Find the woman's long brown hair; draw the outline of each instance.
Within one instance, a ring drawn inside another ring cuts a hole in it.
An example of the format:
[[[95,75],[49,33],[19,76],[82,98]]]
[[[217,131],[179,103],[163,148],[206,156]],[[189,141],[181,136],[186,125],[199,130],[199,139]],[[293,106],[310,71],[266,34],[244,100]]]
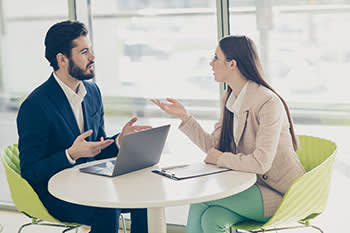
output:
[[[239,70],[245,78],[265,87],[269,89],[273,92],[279,97],[283,104],[289,121],[290,126],[289,130],[291,135],[294,149],[296,151],[298,147],[297,139],[295,133],[294,129],[294,125],[289,109],[286,103],[282,97],[266,82],[263,75],[262,68],[257,52],[256,47],[253,41],[249,38],[245,36],[228,36],[223,38],[219,42],[219,46],[223,52],[225,56],[227,61],[235,60],[237,64]],[[227,85],[228,90],[227,96],[224,102],[223,123],[218,149],[224,152],[236,152],[234,141],[233,130],[233,113],[228,110],[225,106],[228,98],[233,90]]]

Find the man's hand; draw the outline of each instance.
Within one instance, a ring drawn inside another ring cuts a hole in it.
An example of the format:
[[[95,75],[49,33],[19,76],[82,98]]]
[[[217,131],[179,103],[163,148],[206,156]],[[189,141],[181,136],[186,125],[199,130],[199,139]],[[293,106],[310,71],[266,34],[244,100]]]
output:
[[[112,139],[104,140],[101,136],[101,141],[93,142],[86,141],[85,139],[93,133],[93,130],[88,130],[77,137],[70,148],[68,148],[68,153],[71,157],[73,160],[77,160],[78,158],[85,157],[92,157],[98,154],[105,148],[112,144],[115,141]]]
[[[123,138],[126,135],[147,129],[153,128],[150,126],[145,126],[137,125],[133,126],[133,124],[137,121],[137,117],[133,117],[130,121],[126,123],[121,132],[118,138],[118,142],[120,146],[121,145]]]
[[[209,149],[208,153],[204,161],[207,163],[213,164],[217,164],[217,161],[219,157],[224,153],[214,148],[210,148],[212,149]]]

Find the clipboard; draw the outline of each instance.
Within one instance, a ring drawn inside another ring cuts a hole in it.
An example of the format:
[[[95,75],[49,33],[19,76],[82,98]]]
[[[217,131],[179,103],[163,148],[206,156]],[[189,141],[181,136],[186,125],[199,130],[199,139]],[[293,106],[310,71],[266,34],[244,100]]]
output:
[[[229,171],[232,169],[218,167],[215,165],[211,164],[207,164],[203,162],[198,162],[200,163],[196,163],[184,165],[160,168],[156,170],[152,170],[153,173],[159,174],[174,180],[180,180],[198,177],[203,176],[220,173],[223,172]]]

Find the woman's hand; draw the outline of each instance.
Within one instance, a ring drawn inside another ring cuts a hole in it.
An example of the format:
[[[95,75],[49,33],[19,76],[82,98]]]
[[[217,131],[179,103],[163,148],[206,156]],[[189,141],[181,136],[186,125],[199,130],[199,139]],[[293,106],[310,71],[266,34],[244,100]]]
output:
[[[218,161],[219,157],[224,153],[214,148],[210,148],[212,149],[209,149],[208,153],[204,161],[207,163],[212,164],[217,164],[217,159]]]
[[[168,103],[162,102],[158,99],[151,99],[152,102],[159,106],[162,110],[171,115],[176,117],[180,118],[183,122],[187,120],[190,116],[188,115],[186,110],[182,104],[176,100],[171,98],[166,98],[166,100],[171,103]]]

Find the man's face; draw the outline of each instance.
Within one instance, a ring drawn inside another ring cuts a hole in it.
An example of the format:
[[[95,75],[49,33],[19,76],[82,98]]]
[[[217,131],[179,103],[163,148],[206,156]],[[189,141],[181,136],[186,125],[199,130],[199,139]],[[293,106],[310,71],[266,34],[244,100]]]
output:
[[[90,43],[87,37],[85,36],[81,36],[76,39],[72,41],[75,45],[71,52],[71,56],[69,59],[68,57],[69,61],[68,73],[73,77],[79,80],[88,80],[94,77],[95,76],[94,67],[94,56],[92,53]]]

